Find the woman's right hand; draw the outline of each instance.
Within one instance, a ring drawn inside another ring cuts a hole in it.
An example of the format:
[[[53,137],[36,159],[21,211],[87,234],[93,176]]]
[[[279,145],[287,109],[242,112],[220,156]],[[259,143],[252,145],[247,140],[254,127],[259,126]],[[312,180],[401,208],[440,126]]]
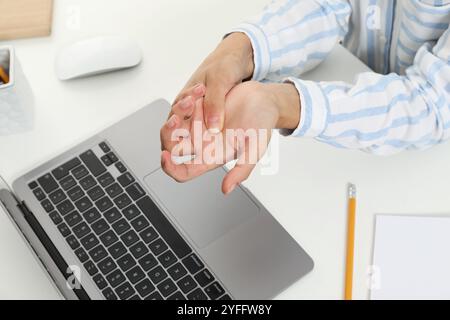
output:
[[[177,97],[173,104],[174,105],[183,100],[187,105],[192,102],[190,98],[192,87],[199,84],[203,84],[205,88],[204,107],[204,117],[206,128],[215,133],[222,131],[224,122],[225,112],[225,103],[226,95],[238,84],[252,76],[254,70],[253,55],[253,49],[250,39],[243,33],[233,33],[226,37],[219,45],[204,61],[195,72]],[[170,119],[173,113],[169,114]]]

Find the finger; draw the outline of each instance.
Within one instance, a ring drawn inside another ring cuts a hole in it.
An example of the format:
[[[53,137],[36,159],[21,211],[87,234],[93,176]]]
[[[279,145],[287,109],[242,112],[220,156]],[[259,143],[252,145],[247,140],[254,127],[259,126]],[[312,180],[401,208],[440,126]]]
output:
[[[223,84],[217,83],[212,82],[207,84],[207,89],[205,94],[204,107],[204,114],[206,127],[213,133],[218,133],[223,130],[225,107],[225,100],[229,89],[223,86]]]
[[[179,143],[181,138],[185,138],[190,137],[189,124],[181,120],[177,115],[173,114],[169,119],[163,126],[160,131],[161,145],[162,150],[166,150],[170,151]]]
[[[163,151],[161,157],[161,166],[164,172],[170,176],[178,182],[186,182],[199,176],[205,173],[210,170],[206,165],[200,164],[188,163],[190,164],[176,164],[172,159],[172,155],[167,151]]]
[[[174,105],[176,104],[187,97],[190,96],[194,99],[194,101],[204,96],[206,92],[206,88],[204,84],[203,83],[199,83],[199,84],[193,86],[187,87],[188,88],[182,90],[175,100],[173,104]]]
[[[181,100],[172,107],[172,113],[177,115],[182,119],[188,120],[191,117],[194,110],[196,100],[191,96],[188,96]]]
[[[234,168],[229,171],[224,178],[222,184],[222,192],[227,195],[234,191],[237,186],[246,180],[247,180],[251,173],[254,169],[256,165],[254,164],[236,164]]]

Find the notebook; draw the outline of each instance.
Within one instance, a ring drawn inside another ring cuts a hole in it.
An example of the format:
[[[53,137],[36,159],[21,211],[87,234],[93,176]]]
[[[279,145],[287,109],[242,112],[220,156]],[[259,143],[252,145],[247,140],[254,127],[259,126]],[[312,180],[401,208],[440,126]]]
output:
[[[376,220],[372,276],[371,300],[389,299],[450,299],[450,216],[443,217],[396,216],[390,215],[377,215]]]

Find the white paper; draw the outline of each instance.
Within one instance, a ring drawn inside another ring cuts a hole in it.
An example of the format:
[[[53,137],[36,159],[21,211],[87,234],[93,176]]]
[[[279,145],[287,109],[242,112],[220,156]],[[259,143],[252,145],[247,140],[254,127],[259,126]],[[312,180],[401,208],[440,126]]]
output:
[[[377,300],[382,299],[450,299],[450,217],[431,217],[399,216],[377,215],[376,222],[372,277],[371,299]]]

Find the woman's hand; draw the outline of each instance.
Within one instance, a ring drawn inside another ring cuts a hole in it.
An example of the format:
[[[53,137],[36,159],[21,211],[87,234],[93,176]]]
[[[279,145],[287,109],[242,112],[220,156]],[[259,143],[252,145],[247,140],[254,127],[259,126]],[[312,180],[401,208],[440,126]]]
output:
[[[216,49],[209,55],[192,76],[184,88],[175,100],[174,105],[181,101],[190,95],[193,87],[198,84],[202,84],[206,87],[204,101],[204,115],[206,127],[214,133],[220,132],[223,129],[225,97],[233,87],[252,76],[254,68],[253,59],[253,49],[249,38],[243,33],[232,33],[222,41]]]
[[[171,117],[161,130],[161,137],[163,152],[161,158],[162,167],[165,172],[179,182],[185,182],[223,165],[233,160],[238,160],[234,168],[227,173],[222,184],[222,191],[227,194],[233,191],[236,186],[247,179],[257,163],[265,153],[271,138],[272,130],[276,128],[293,129],[298,126],[300,115],[300,101],[297,90],[290,84],[264,84],[256,82],[245,82],[234,87],[228,94],[225,101],[225,118],[224,129],[218,134],[212,134],[206,127],[204,122],[203,97],[202,93],[207,89],[201,85],[188,89],[189,94],[187,98],[173,106]],[[178,156],[195,155],[195,159],[179,165],[174,161]]]

